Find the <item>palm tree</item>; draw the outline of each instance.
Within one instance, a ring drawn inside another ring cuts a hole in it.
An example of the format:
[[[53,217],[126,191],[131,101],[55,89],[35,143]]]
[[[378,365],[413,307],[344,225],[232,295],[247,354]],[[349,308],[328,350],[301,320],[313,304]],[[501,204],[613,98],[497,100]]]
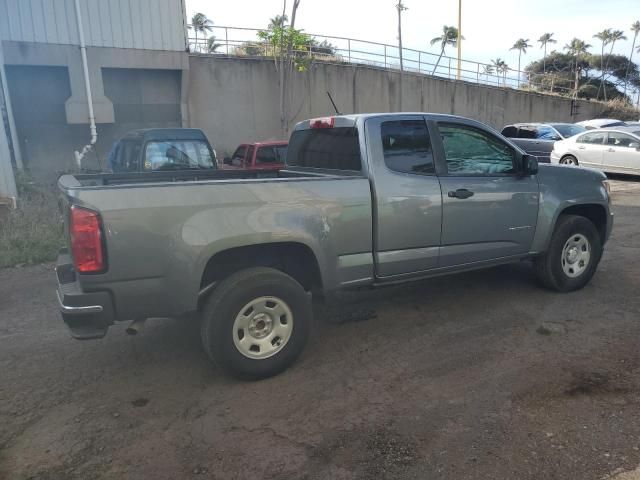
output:
[[[635,47],[637,38],[640,32],[640,21],[635,21],[631,26],[631,30],[634,34],[632,46],[631,51],[629,57],[629,62],[627,65],[625,77],[624,88],[624,95],[626,95],[629,71]],[[640,47],[639,50],[640,52]]]
[[[286,14],[282,15],[275,15],[277,16],[271,18],[268,27],[269,30],[273,30],[276,28],[280,28],[284,26],[288,20],[288,16]]]
[[[601,80],[596,97],[598,99],[600,91],[604,86],[604,79],[605,75],[604,62],[604,50],[607,45],[611,42],[612,38],[612,28],[608,28],[592,36],[601,41],[601,60],[600,64],[601,76]]]
[[[552,44],[557,43],[557,41],[551,37],[555,34],[551,33],[544,33],[538,40],[541,46],[544,50],[543,65],[543,74],[546,74],[546,64],[547,48],[547,44],[551,43]]]
[[[443,33],[441,36],[433,38],[430,42],[431,47],[435,44],[440,43],[441,49],[438,59],[432,73],[433,76],[436,71],[447,46],[457,46],[458,30],[456,27],[444,25],[443,28]],[[460,37],[463,39],[465,37]]]
[[[584,41],[577,38],[573,38],[570,43],[565,45],[563,49],[567,50],[568,54],[574,57],[575,65],[575,76],[574,91],[574,95],[577,95],[578,88],[579,84],[579,80],[580,70],[579,63],[580,57],[586,54],[591,45],[587,44]]]
[[[216,37],[212,35],[212,36],[207,39],[207,53],[216,53],[217,49],[222,45],[220,43],[216,43]]]
[[[499,85],[499,75],[502,74],[503,76],[503,85],[506,86],[506,74],[509,70],[509,69],[508,65],[499,57],[494,60],[492,60],[493,66],[495,69],[496,74],[498,81],[498,87]]]
[[[483,69],[481,73],[486,76],[486,80],[488,84],[489,82],[489,75],[492,75],[494,72],[494,68],[492,65],[488,64],[487,64],[483,66]]]
[[[191,24],[189,28],[193,29],[195,33],[195,45],[194,49],[198,49],[198,34],[199,32],[205,35],[211,32],[213,28],[213,23],[205,14],[201,13],[195,13],[191,20]]]
[[[615,30],[611,33],[610,42],[611,46],[609,54],[605,66],[605,70],[608,70],[609,63],[613,50],[616,41],[621,40],[625,40],[628,38],[624,34],[624,32],[620,30]],[[603,85],[604,100],[607,101],[607,92]]]
[[[522,53],[526,53],[527,48],[530,48],[532,45],[529,44],[529,39],[520,38],[513,45],[510,50],[519,50],[518,61],[518,86],[520,86],[520,79],[521,57]]]

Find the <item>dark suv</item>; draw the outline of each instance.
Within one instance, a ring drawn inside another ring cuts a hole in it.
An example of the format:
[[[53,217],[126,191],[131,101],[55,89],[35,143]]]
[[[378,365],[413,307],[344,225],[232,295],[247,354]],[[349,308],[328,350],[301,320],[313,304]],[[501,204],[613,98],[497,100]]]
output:
[[[556,141],[565,139],[586,131],[585,128],[579,125],[568,123],[519,123],[505,126],[502,130],[502,135],[508,138],[514,143],[523,149],[527,153],[537,157],[538,162],[550,163],[550,154]]]

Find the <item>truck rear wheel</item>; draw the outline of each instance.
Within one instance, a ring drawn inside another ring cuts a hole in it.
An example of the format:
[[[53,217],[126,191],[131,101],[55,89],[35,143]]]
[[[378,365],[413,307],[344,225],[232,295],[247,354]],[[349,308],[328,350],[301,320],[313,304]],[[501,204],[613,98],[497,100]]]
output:
[[[598,233],[593,223],[585,217],[573,215],[562,215],[558,220],[556,227],[551,239],[548,252],[534,261],[537,276],[541,283],[548,288],[562,292],[568,292],[583,288],[594,275],[602,254],[602,244]]]
[[[230,275],[218,285],[207,301],[202,313],[201,334],[205,351],[214,362],[236,377],[244,379],[260,379],[276,375],[290,366],[302,351],[307,341],[312,315],[310,296],[295,279],[275,269],[261,267],[243,270]]]

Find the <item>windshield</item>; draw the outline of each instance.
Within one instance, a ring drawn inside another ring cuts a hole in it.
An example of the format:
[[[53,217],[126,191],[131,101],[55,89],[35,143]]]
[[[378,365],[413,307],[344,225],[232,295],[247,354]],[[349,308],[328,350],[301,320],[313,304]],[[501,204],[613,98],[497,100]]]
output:
[[[216,169],[216,164],[212,154],[206,142],[198,140],[180,140],[172,141],[168,140],[166,141],[154,141],[148,142],[145,149],[144,166],[145,171],[169,170],[192,169]]]
[[[551,126],[557,130],[563,138],[568,138],[586,131],[586,128],[582,126],[573,124],[551,124]]]

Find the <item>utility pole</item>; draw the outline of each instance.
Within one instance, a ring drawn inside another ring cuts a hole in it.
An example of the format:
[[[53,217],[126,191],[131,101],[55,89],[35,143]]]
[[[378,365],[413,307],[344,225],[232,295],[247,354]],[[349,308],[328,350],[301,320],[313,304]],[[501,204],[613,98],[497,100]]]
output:
[[[462,16],[461,12],[462,6],[462,0],[458,0],[458,25],[457,48],[457,80],[461,80],[461,51],[462,33],[461,22]]]
[[[403,72],[403,53],[402,40],[401,17],[402,12],[408,9],[402,4],[402,0],[399,0],[396,6],[398,13],[398,31],[399,51],[400,71]]]
[[[398,12],[398,33],[399,51],[400,73],[400,79],[398,93],[399,109],[397,110],[402,111],[402,107],[403,103],[402,99],[403,97],[403,80],[404,76],[403,67],[403,52],[402,39],[401,18],[401,13],[408,8],[403,5],[402,0],[398,0],[396,7]]]

